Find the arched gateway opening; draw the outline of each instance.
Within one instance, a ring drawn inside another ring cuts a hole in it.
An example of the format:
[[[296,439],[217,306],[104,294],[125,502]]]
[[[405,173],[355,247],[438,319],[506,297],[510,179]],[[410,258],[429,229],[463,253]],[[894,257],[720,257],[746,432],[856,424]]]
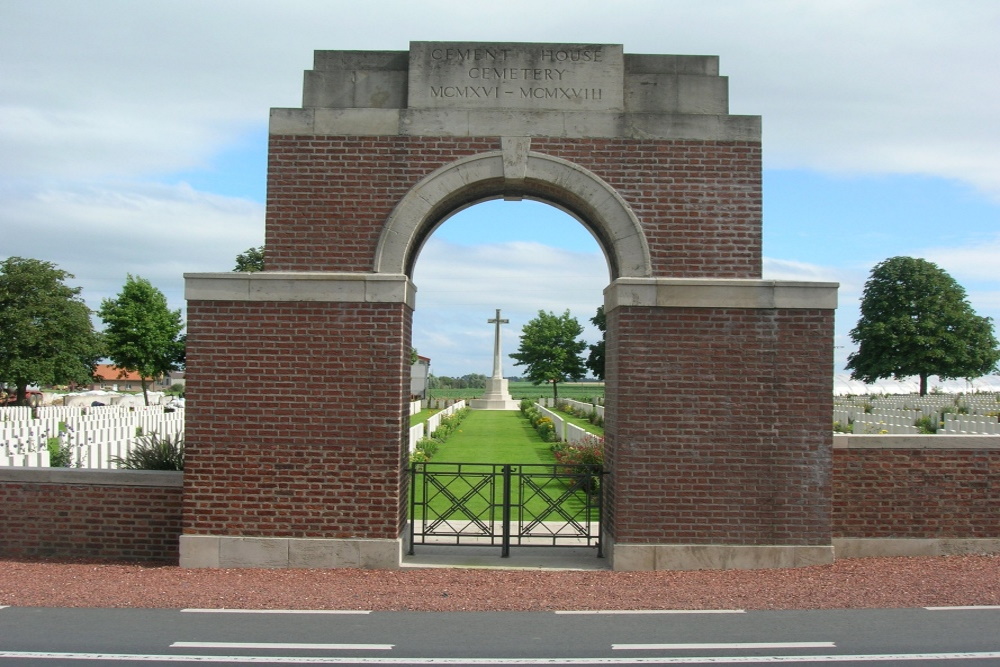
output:
[[[303,108],[271,110],[265,272],[188,275],[188,452],[181,565],[192,567],[398,567],[405,534],[408,355],[416,289],[409,280],[419,248],[438,222],[453,211],[487,198],[535,198],[561,207],[589,227],[607,256],[612,278],[604,296],[608,327],[606,444],[609,475],[604,486],[606,550],[615,570],[804,565],[831,561],[830,504],[832,341],[836,285],[761,281],[760,119],[728,115],[727,83],[714,57],[625,55],[620,45],[413,43],[407,52],[320,51],[306,77]]]

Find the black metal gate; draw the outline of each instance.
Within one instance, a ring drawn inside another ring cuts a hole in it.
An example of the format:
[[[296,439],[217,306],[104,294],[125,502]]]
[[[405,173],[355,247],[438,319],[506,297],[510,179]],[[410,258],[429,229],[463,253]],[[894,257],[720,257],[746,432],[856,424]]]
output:
[[[597,546],[597,557],[603,557],[601,534],[602,492],[603,469],[597,465],[433,463],[411,464],[410,495],[410,556],[418,544],[482,546],[487,545],[500,546],[502,557],[509,557],[510,546]]]

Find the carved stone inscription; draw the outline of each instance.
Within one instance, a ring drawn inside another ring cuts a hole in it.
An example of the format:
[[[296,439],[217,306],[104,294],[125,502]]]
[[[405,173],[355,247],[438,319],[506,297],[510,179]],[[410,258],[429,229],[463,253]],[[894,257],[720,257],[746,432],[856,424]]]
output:
[[[620,45],[422,42],[411,42],[408,95],[410,108],[434,108],[619,111],[623,110],[623,49]]]

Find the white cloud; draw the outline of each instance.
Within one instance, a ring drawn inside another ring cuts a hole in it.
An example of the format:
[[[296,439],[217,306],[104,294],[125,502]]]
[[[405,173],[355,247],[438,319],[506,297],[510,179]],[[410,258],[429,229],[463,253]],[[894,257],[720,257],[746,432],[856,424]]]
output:
[[[414,275],[417,292],[413,344],[422,353],[432,357],[432,372],[438,375],[463,375],[469,372],[489,374],[492,370],[494,328],[487,323],[498,307],[510,322],[503,327],[504,374],[513,376],[519,372],[508,355],[517,350],[521,327],[541,310],[562,313],[567,308],[584,328],[583,338],[589,342],[600,340],[600,332],[588,322],[603,302],[603,290],[609,282],[606,262],[600,253],[574,252],[530,242],[515,242],[465,246],[432,237],[421,251]]]
[[[722,73],[730,77],[732,111],[764,116],[766,158],[769,165],[855,172],[919,173],[962,180],[1000,197],[1000,168],[994,158],[1000,151],[1000,87],[995,86],[995,65],[1000,59],[1000,4],[984,0],[831,0],[822,3],[735,1],[705,5],[677,0],[636,0],[625,3],[582,3],[559,0],[542,5],[512,0],[486,20],[482,8],[445,2],[374,2],[351,6],[317,0],[284,3],[279,13],[267,2],[124,3],[106,0],[72,3],[39,0],[6,6],[0,26],[0,129],[0,162],[41,173],[78,166],[101,173],[195,165],[251,125],[263,125],[270,106],[298,106],[302,70],[310,68],[313,49],[406,49],[410,39],[610,42],[623,44],[628,53],[703,53],[720,55]]]
[[[177,308],[183,304],[181,272],[231,269],[236,254],[263,241],[263,206],[157,180],[168,174],[202,169],[204,189],[213,190],[206,168],[249,135],[262,134],[270,108],[299,106],[303,70],[311,68],[314,49],[406,50],[410,40],[621,42],[627,52],[720,55],[721,74],[729,77],[731,112],[763,116],[765,165],[854,174],[919,174],[962,181],[1000,200],[1000,88],[994,84],[1000,55],[1000,3],[987,0],[827,0],[819,4],[788,0],[693,3],[683,0],[628,0],[613,3],[554,0],[542,4],[511,0],[498,12],[446,0],[341,3],[324,0],[288,0],[279,11],[263,0],[180,0],[170,3],[30,1],[4,3],[0,12],[0,225],[4,232],[0,253],[46,259],[75,274],[92,306],[119,290],[128,271],[151,279]],[[415,341],[428,347],[455,357],[456,373],[489,367],[491,332],[484,320],[499,306],[513,319],[504,344],[512,352],[519,327],[539,310],[570,310],[584,323],[602,299],[608,269],[601,255],[565,253],[531,242],[450,248],[431,239],[418,262]],[[959,223],[948,225],[947,238],[928,239],[926,255],[965,284],[978,311],[995,316],[1000,310],[996,261],[1000,238],[969,238]],[[841,282],[838,345],[850,327],[869,267],[855,264],[857,237],[830,253],[832,267],[765,259],[765,277]],[[886,239],[900,238],[904,220],[865,230]],[[238,170],[223,177],[263,182],[263,174]]]
[[[984,280],[997,280],[997,266],[1000,255],[1000,235],[990,238],[977,239],[973,244],[951,247],[942,247],[932,246],[923,251],[920,256],[937,264],[948,272],[961,283],[967,280],[973,281]]]
[[[0,192],[5,203],[4,256],[23,256],[50,261],[75,275],[77,284],[85,288],[82,295],[93,308],[104,298],[118,293],[128,274],[141,275],[165,293],[172,308],[183,307],[183,272],[231,271],[238,253],[263,242],[263,207],[251,202],[194,191],[188,186],[120,185],[114,189],[95,186],[71,189]]]

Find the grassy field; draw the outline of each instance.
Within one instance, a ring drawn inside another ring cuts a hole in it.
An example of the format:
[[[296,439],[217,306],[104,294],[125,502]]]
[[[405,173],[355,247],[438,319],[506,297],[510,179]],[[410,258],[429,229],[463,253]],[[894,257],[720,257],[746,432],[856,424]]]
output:
[[[595,397],[604,397],[604,383],[560,383],[557,388],[559,397],[586,402]],[[553,393],[551,385],[534,385],[529,382],[510,382],[508,388],[513,399],[551,397]],[[468,399],[480,397],[485,389],[428,389],[429,398],[461,398]]]
[[[425,409],[415,414],[410,416],[410,427],[426,422],[428,418],[440,411],[437,409]]]
[[[549,443],[544,442],[521,412],[473,410],[461,424],[458,431],[450,436],[434,457],[435,462],[515,464],[536,463],[555,463]]]
[[[464,512],[455,513],[450,496],[467,497],[465,505],[473,515],[483,517],[489,513],[491,507],[499,504],[500,485],[490,486],[485,482],[494,472],[493,464],[552,464],[556,462],[550,448],[552,443],[544,442],[521,412],[507,411],[471,411],[457,430],[451,435],[434,456],[429,469],[440,475],[437,479],[448,488],[448,494],[433,486],[428,492],[431,498],[429,505],[433,516],[447,515],[456,518],[466,516]],[[547,512],[547,502],[537,490],[514,488],[512,501],[514,505],[524,504],[524,510],[533,517]],[[548,494],[558,496],[566,492],[569,482],[564,479],[539,478],[533,481]],[[574,493],[561,504],[564,511],[576,516],[586,511],[583,495]],[[414,482],[419,504],[423,502],[423,475],[418,473]],[[554,468],[528,469],[549,476]],[[422,516],[421,508],[417,507],[417,517]],[[461,479],[457,475],[460,468],[462,473]],[[481,481],[484,486],[476,488]]]

